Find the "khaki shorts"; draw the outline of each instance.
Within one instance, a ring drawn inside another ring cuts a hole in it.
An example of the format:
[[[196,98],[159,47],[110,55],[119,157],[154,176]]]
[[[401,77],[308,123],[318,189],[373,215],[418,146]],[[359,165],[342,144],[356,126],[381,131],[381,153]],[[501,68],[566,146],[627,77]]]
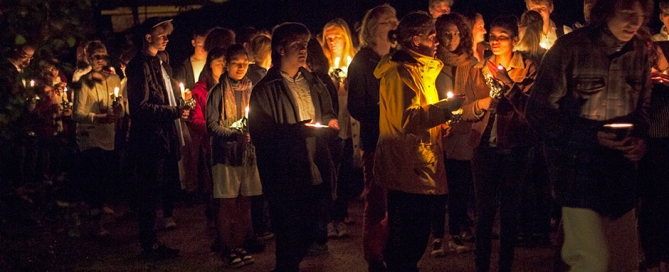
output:
[[[256,196],[262,194],[262,187],[258,173],[257,166],[230,166],[223,164],[215,164],[212,166],[213,186],[213,198],[235,198],[240,195],[245,196]]]

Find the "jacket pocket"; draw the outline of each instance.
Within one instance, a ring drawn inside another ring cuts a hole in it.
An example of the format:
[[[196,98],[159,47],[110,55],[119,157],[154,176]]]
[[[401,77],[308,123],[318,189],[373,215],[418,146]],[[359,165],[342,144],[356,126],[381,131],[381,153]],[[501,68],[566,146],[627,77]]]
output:
[[[600,92],[605,89],[606,85],[605,79],[602,77],[581,77],[575,79],[575,89],[578,94],[586,98],[592,95]]]

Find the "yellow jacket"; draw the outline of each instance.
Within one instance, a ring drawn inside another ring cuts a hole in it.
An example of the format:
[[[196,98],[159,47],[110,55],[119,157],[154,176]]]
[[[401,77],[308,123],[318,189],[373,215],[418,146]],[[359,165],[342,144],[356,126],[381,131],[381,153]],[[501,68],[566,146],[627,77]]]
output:
[[[445,123],[450,116],[448,111],[431,105],[439,101],[435,80],[443,65],[440,60],[408,50],[402,50],[393,54],[384,56],[375,69],[374,74],[380,81],[379,101],[380,117],[379,123],[380,131],[375,157],[374,176],[377,183],[387,189],[417,194],[443,195],[447,192],[440,124]]]

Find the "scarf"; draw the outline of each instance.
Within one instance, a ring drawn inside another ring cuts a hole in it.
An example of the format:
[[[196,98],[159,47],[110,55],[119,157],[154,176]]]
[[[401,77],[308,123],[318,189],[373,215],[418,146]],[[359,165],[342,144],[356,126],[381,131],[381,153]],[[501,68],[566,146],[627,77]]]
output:
[[[252,86],[251,81],[246,77],[239,81],[235,81],[226,76],[222,85],[223,89],[222,104],[223,104],[221,116],[221,123],[226,127],[230,127],[230,125],[241,118],[236,115],[238,115],[237,102],[235,98],[235,91],[242,91],[242,97],[241,106],[244,108],[248,107]],[[245,110],[242,110],[242,114],[244,114]]]
[[[473,57],[468,55],[465,53],[458,54],[450,52],[445,48],[441,46],[438,46],[437,53],[437,58],[443,62],[445,66],[456,67],[456,71],[454,77],[454,90],[460,93],[464,93],[465,84],[469,79],[471,68],[475,65],[477,61]]]

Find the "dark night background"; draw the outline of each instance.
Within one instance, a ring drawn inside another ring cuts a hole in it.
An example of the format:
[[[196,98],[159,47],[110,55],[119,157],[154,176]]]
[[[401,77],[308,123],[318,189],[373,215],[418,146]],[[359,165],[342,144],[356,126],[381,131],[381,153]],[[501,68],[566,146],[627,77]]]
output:
[[[315,34],[319,33],[327,22],[338,17],[344,18],[352,29],[361,20],[367,10],[384,3],[388,3],[398,11],[398,19],[412,11],[421,10],[427,10],[428,0],[393,0],[389,1],[375,0],[259,0],[232,0],[223,4],[210,4],[197,11],[190,11],[177,16],[174,21],[175,29],[167,49],[171,56],[172,61],[178,63],[190,55],[190,35],[192,29],[219,25],[235,29],[245,26],[251,26],[261,29],[271,30],[276,24],[287,21],[294,21],[304,23]],[[483,14],[486,26],[496,17],[502,15],[514,15],[519,17],[525,9],[525,0],[456,0],[452,11],[474,11]],[[570,25],[577,20],[582,21],[583,0],[554,0],[555,8],[553,12],[554,20]]]

